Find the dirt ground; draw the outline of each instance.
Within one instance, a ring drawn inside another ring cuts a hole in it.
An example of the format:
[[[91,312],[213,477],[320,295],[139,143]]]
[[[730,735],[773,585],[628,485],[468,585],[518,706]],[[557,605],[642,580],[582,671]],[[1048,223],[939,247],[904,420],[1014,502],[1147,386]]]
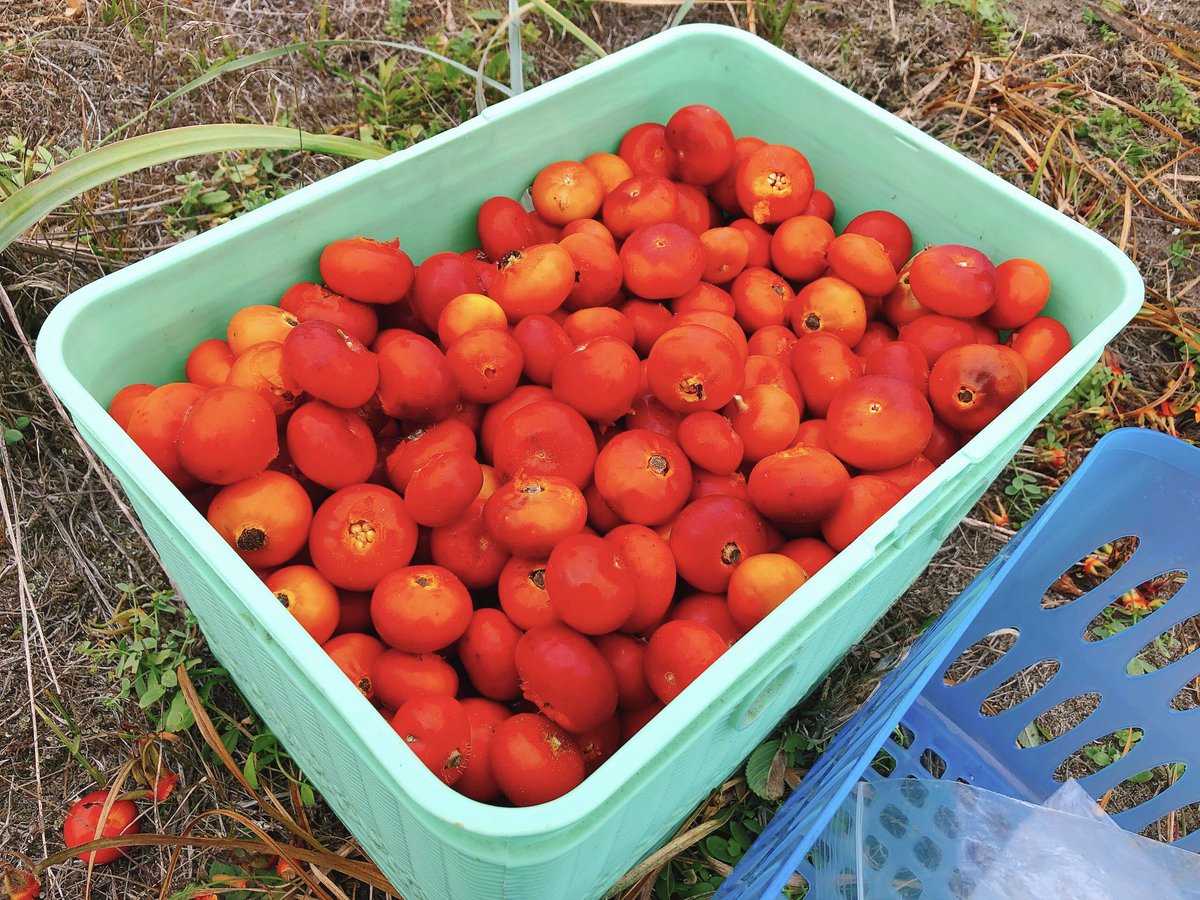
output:
[[[170,586],[120,491],[79,439],[39,380],[29,352],[47,312],[73,289],[181,239],[180,190],[191,171],[211,178],[218,160],[194,159],[145,170],[58,211],[0,255],[0,426],[28,417],[21,441],[0,446],[0,798],[0,863],[35,862],[60,849],[65,805],[95,785],[79,758],[111,776],[135,756],[136,741],[153,727],[136,703],[120,698],[105,666],[79,649],[120,607],[123,583],[163,590]],[[1133,107],[1154,101],[1158,75],[1171,59],[1167,38],[1196,40],[1200,9],[1188,0],[1130,2],[1121,15],[1072,0],[980,1],[976,21],[966,0],[833,0],[798,4],[779,34],[783,48],[1027,189],[1035,175],[1009,144],[998,150],[996,136],[1013,94],[1073,63],[1072,80]],[[161,97],[218,61],[304,39],[416,40],[435,34],[459,35],[485,3],[413,1],[401,36],[387,32],[395,5],[380,0],[102,0],[9,0],[0,16],[0,138],[68,150],[94,145]],[[1108,360],[1128,376],[1117,424],[1142,424],[1198,439],[1200,407],[1184,386],[1193,373],[1163,321],[1195,334],[1198,266],[1179,254],[1196,246],[1200,198],[1200,164],[1193,153],[1139,186],[1140,194],[1095,227],[1129,253],[1146,278],[1149,304],[1167,318],[1143,317],[1113,343]],[[321,65],[298,53],[220,77],[148,117],[135,131],[211,122],[287,123],[317,132],[360,133],[364,125],[362,82],[353,79],[396,51],[367,45],[331,47]],[[1017,517],[1009,470],[940,551],[927,571],[792,719],[795,726],[826,736],[852,713],[933,614],[939,613],[1008,538]],[[129,861],[88,875],[77,860],[50,868],[41,887],[44,898],[185,896],[211,873],[212,855],[188,850],[172,866],[169,848],[145,848]],[[176,796],[155,810],[144,830],[177,834],[198,812],[231,806],[265,827],[269,823],[214,760],[193,728],[163,747],[164,764],[182,776]],[[575,19],[607,51],[619,49],[668,26],[675,8],[598,2]],[[1059,468],[1046,464],[1032,435],[1018,460],[1048,493],[1096,440],[1095,414],[1080,406],[1061,423],[1068,439]],[[537,18],[542,37],[527,44],[535,82],[549,79],[579,63],[581,44]],[[684,21],[720,21],[766,34],[784,3],[700,2]],[[344,165],[325,157],[287,156],[277,162],[278,189],[310,183]],[[1046,180],[1038,195],[1070,215],[1090,216],[1069,192]],[[1120,178],[1098,167],[1095,190],[1121,196]],[[1200,140],[1200,120],[1180,119],[1184,142]],[[317,806],[314,826],[336,835],[340,825]],[[228,821],[204,820],[200,833],[226,835]],[[996,33],[1020,34],[998,54]],[[1081,150],[1102,160],[1106,147]]]

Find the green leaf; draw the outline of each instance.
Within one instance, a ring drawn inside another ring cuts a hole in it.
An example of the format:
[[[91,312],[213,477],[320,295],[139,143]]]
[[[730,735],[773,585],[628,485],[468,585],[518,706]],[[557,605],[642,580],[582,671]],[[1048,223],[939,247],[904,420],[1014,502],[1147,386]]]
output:
[[[194,723],[194,717],[181,692],[176,692],[173,696],[169,707],[161,723],[162,730],[173,733],[183,732],[191,727]]]
[[[1017,738],[1018,745],[1027,749],[1032,747],[1039,746],[1042,742],[1041,736],[1033,723],[1029,723],[1019,734]]]
[[[1129,777],[1127,780],[1132,783],[1143,783],[1149,780],[1154,774],[1153,770],[1148,770]]]
[[[248,755],[245,763],[243,767],[243,774],[247,781],[253,789],[258,789],[259,784],[257,772],[257,754],[251,751]]]
[[[1133,676],[1142,675],[1157,671],[1157,667],[1141,658],[1140,656],[1134,656],[1127,665],[1127,674]]]
[[[14,428],[5,428],[3,434],[4,443],[8,446],[12,446],[24,440],[25,437],[22,431]]]
[[[732,841],[736,841],[739,849],[743,854],[753,841],[753,837],[741,822],[735,818],[730,820],[729,825],[732,837]]]
[[[144,709],[147,708],[159,700],[165,693],[163,686],[157,680],[148,684],[144,692],[141,692],[139,698],[139,706]]]
[[[750,756],[746,765],[746,774],[747,784],[754,793],[765,800],[776,799],[769,796],[767,782],[771,772],[772,763],[776,754],[780,748],[780,742],[776,740],[771,740],[757,747]]]
[[[723,862],[733,865],[737,860],[735,856],[730,849],[729,842],[724,838],[717,835],[709,835],[704,842],[704,848],[706,853],[710,856]]]
[[[298,786],[302,804],[306,807],[312,807],[315,803],[314,793],[312,787],[307,782],[300,782]]]
[[[218,189],[218,190],[209,191],[199,196],[199,202],[207,206],[217,206],[227,202],[231,196],[228,191]]]
[[[18,416],[14,422],[14,427],[22,430],[29,426],[31,421],[29,417],[25,416]]]
[[[32,183],[21,188],[0,203],[0,250],[4,249],[51,211],[87,191],[120,177],[153,165],[200,155],[251,149],[318,152],[357,159],[378,159],[388,155],[387,149],[352,138],[316,134],[283,127],[240,124],[186,126],[138,136],[95,148],[65,162]]]

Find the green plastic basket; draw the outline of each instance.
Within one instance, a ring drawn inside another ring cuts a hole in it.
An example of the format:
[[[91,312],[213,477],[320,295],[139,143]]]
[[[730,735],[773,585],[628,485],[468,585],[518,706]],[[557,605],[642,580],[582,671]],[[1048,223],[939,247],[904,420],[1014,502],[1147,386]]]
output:
[[[363,162],[79,290],[57,306],[41,330],[37,351],[44,376],[74,417],[80,432],[117,476],[219,659],[315,785],[405,897],[595,897],[665,839],[704,796],[723,780],[901,594],[1043,416],[1082,377],[1141,304],[1142,283],[1133,265],[1114,246],[765,42],[730,27],[695,25],[671,30],[498,105],[468,123],[381,161]],[[494,808],[459,796],[432,776],[207,523],[104,412],[113,394],[126,383],[181,380],[186,353],[200,339],[222,334],[232,312],[251,303],[276,302],[288,284],[317,277],[318,252],[328,241],[360,233],[386,240],[398,235],[413,258],[475,244],[474,213],[488,195],[520,196],[542,164],[614,147],[626,128],[645,120],[665,121],[677,107],[706,103],[725,113],[736,132],[795,145],[808,155],[821,187],[838,203],[838,225],[865,209],[890,208],[908,220],[918,241],[978,244],[995,259],[1032,255],[1045,263],[1055,283],[1049,311],[1067,325],[1077,346],[1049,374],[726,654],[576,790],[548,804],[528,809]]]

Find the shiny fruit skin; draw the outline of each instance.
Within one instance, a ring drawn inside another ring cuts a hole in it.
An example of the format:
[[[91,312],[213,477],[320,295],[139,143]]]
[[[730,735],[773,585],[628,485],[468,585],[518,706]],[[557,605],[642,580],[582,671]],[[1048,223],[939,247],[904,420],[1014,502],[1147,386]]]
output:
[[[688,184],[707,185],[719,179],[733,165],[735,139],[729,124],[721,114],[710,107],[699,105],[683,106],[673,114],[665,126],[664,137],[666,144],[675,153],[675,166],[678,179]]]
[[[359,484],[340,489],[323,502],[313,515],[309,538],[309,551],[315,566],[334,585],[349,590],[373,590],[388,572],[409,565],[416,547],[418,527],[407,513],[400,495],[382,486],[371,484]]]
[[[213,497],[207,512],[207,520],[251,568],[266,569],[285,563],[298,553],[308,540],[313,513],[311,500],[298,481],[282,473],[268,470],[249,478],[224,487]]]
[[[586,773],[584,758],[577,744],[567,731],[546,717],[535,713],[519,713],[497,726],[491,742],[490,753],[494,777],[503,795],[517,807],[530,807],[556,799],[582,783]]]
[[[700,622],[689,620],[674,620],[663,623],[650,637],[644,663],[648,684],[659,700],[665,704],[674,699],[728,649],[726,641],[712,628]]]
[[[454,786],[455,790],[474,800],[484,803],[493,803],[501,798],[501,792],[494,775],[491,758],[491,743],[497,728],[513,714],[500,703],[479,697],[471,697],[460,701],[470,723],[471,761]]]
[[[978,432],[995,418],[1026,389],[1025,380],[1016,363],[999,348],[992,345],[973,344],[952,349],[941,356],[931,369],[929,383],[930,400],[939,417],[948,424],[961,432],[972,433]]]
[[[180,463],[191,475],[208,484],[228,485],[262,472],[280,452],[275,417],[269,403],[256,393],[239,387],[222,386],[211,389],[189,406],[179,429],[175,444]]]
[[[619,434],[606,444],[597,457],[594,479],[600,495],[624,521],[645,525],[659,525],[673,518],[686,503],[692,486],[691,466],[682,449],[669,438],[646,429],[633,429]]]
[[[371,618],[376,630],[385,643],[395,649],[414,654],[441,651],[462,637],[471,620],[473,609],[471,596],[459,578],[447,569],[434,565],[418,565],[395,568],[387,572],[373,589],[371,604]]]
[[[982,315],[990,310],[996,299],[995,267],[985,255],[977,249],[961,245],[939,245],[923,250],[914,257],[909,270],[909,284],[914,295],[921,304],[936,313],[949,316],[966,317]]]
[[[561,540],[550,553],[545,572],[546,589],[551,605],[564,623],[582,634],[593,635],[607,634],[617,630],[629,619],[636,606],[638,593],[637,575],[619,551],[618,545],[595,535],[577,534]]]
[[[612,670],[602,655],[588,639],[567,626],[558,624],[533,627],[521,637],[516,648],[515,659],[525,698],[536,705],[541,713],[568,730],[577,733],[596,727],[615,714],[617,703],[617,682]]]
[[[1071,341],[1069,332],[1059,321],[1046,317],[1037,317],[1023,326],[1011,336],[1010,345],[1026,362],[1028,381],[1031,385],[1038,380],[1071,349]]]
[[[861,469],[887,469],[907,463],[917,456],[928,442],[932,432],[933,413],[924,395],[910,384],[898,379],[882,376],[864,376],[841,390],[832,398],[826,418],[829,441],[835,455],[848,464]]]
[[[768,550],[772,543],[769,527],[759,513],[746,501],[730,496],[712,495],[691,502],[677,517],[672,528],[669,544],[675,558],[679,577],[698,590],[713,593],[725,592],[734,569],[746,558]]]
[[[788,525],[819,522],[831,513],[841,501],[851,478],[843,463],[828,451],[813,447],[793,447],[764,458],[752,469],[748,482],[748,495],[751,503],[758,512],[772,521]]]
[[[413,282],[414,268],[411,258],[400,248],[398,239],[383,243],[362,236],[332,242],[322,252],[319,263],[322,277],[329,288],[339,294],[361,302],[375,304],[393,304],[406,296]]]
[[[337,635],[321,646],[334,663],[368,701],[375,698],[375,691],[372,673],[375,661],[385,650],[384,644],[374,636],[359,632],[348,632]]]
[[[726,335],[705,325],[689,324],[676,326],[664,333],[654,345],[649,355],[647,372],[650,386],[656,398],[668,408],[683,413],[718,410],[732,400],[740,383],[740,361],[737,347]]]
[[[677,583],[675,560],[668,544],[659,534],[645,526],[634,524],[625,524],[612,529],[605,535],[605,539],[616,546],[619,555],[633,572],[637,583],[636,603],[632,612],[620,627],[621,631],[633,634],[645,632],[661,620],[671,604]]]
[[[420,694],[435,693],[456,696],[459,689],[459,677],[453,666],[437,654],[413,654],[393,649],[385,649],[373,658],[370,675],[376,698],[387,708],[398,709],[408,700]]]
[[[804,398],[806,407],[810,415],[820,418],[824,417],[834,396],[844,387],[862,376],[862,363],[845,342],[835,334],[824,332],[817,332],[801,337],[792,349],[790,364]]]
[[[436,454],[413,471],[404,495],[406,510],[417,524],[432,527],[447,525],[459,518],[479,494],[484,485],[484,471],[474,457],[459,449]]]
[[[522,471],[529,475],[557,475],[567,479],[582,489],[591,479],[597,453],[595,436],[582,415],[570,406],[555,400],[537,400],[510,413],[498,427],[494,441],[494,464],[500,477],[507,480]]]
[[[177,438],[190,406],[205,394],[207,389],[187,382],[165,384],[148,394],[133,406],[126,430],[130,437],[164,475],[179,489],[186,491],[199,486],[200,481],[187,470],[180,459]]]
[[[488,296],[501,306],[510,322],[516,322],[528,315],[551,313],[561,307],[572,290],[576,270],[570,254],[562,246],[552,243],[542,243],[506,253],[498,262],[499,270],[486,291]]]
[[[332,637],[338,624],[340,613],[340,604],[337,589],[314,568],[306,565],[295,565],[278,569],[265,579],[265,585],[285,607],[310,636],[319,644],[324,644]]]
[[[581,531],[586,523],[587,507],[582,493],[574,483],[560,476],[519,473],[510,480],[502,484],[486,501],[483,512],[483,522],[489,533],[510,552],[520,557],[545,558],[561,540]]]
[[[1019,329],[1040,315],[1048,300],[1051,290],[1050,278],[1044,267],[1036,261],[1022,258],[1003,261],[995,268],[996,302],[984,317],[984,321],[993,328],[1006,330]]]
[[[749,631],[804,584],[808,576],[802,567],[788,556],[777,553],[758,554],[747,560],[733,573],[728,590],[728,608],[731,616],[737,625],[745,631]]]
[[[433,562],[450,570],[471,590],[482,590],[494,587],[510,556],[509,552],[492,536],[483,523],[483,511],[486,499],[475,499],[462,516],[449,524],[432,529],[429,540],[429,551]]]
[[[433,774],[446,785],[452,786],[462,775],[470,761],[470,722],[457,699],[441,694],[422,694],[409,699],[397,710],[390,723],[402,741]]]
[[[490,699],[501,701],[513,700],[521,696],[519,680],[514,657],[516,645],[523,633],[501,610],[486,608],[475,611],[457,646],[458,656],[474,688],[482,695]]]
[[[375,436],[363,418],[355,411],[337,408],[319,400],[312,400],[298,407],[289,418],[286,429],[286,442],[291,460],[301,474],[325,488],[336,490],[369,480],[377,464]]]
[[[576,410],[586,418],[603,426],[610,425],[629,412],[638,390],[640,366],[637,354],[630,345],[617,338],[603,335],[586,340],[556,362],[550,385],[555,399]]]
[[[807,160],[799,151],[784,145],[765,145],[752,153],[739,164],[736,180],[736,193],[741,210],[757,224],[777,224],[790,217],[803,214],[811,197],[814,186],[812,169]]]
[[[672,222],[661,222],[642,226],[631,233],[622,246],[619,254],[626,286],[630,292],[643,299],[662,300],[682,295],[694,287],[700,280],[707,262],[707,258],[699,237],[687,229]]]
[[[841,501],[831,514],[822,521],[821,527],[826,543],[836,551],[843,550],[893,506],[903,498],[904,492],[889,480],[873,475],[862,475],[851,479]]]

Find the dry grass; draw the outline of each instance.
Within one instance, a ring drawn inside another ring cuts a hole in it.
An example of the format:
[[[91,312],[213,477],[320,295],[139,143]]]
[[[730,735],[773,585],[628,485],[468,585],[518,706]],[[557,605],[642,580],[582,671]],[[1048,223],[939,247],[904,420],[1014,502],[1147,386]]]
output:
[[[1147,278],[1147,302],[1139,320],[1114,343],[1111,357],[1128,381],[1111,387],[1103,414],[1110,424],[1139,424],[1200,438],[1197,376],[1182,347],[1199,349],[1195,264],[1177,265],[1170,245],[1196,246],[1200,173],[1196,132],[1142,107],[1158,98],[1165,67],[1174,66],[1193,91],[1200,84],[1200,20],[1188,2],[1146,4],[1127,15],[1102,14],[1117,42],[1056,2],[1004,4],[1024,29],[1008,55],[987,46],[978,24],[948,7],[913,1],[854,4],[801,3],[784,36],[785,48],[890,110],[917,124],[1125,248]],[[0,817],[0,847],[34,861],[52,855],[66,803],[92,786],[85,768],[42,717],[43,712],[102,774],[118,772],[136,756],[146,717],[134,704],[114,701],[115,687],[76,646],[119,602],[117,583],[169,585],[123,498],[37,379],[28,353],[46,312],[70,290],[175,241],[168,208],[178,200],[177,177],[193,170],[210,175],[217,160],[161,166],[95,193],[59,212],[0,259],[0,281],[8,296],[0,332],[0,422],[29,417],[25,441],[0,450],[0,751],[5,815]],[[225,56],[318,37],[377,38],[384,35],[387,5],[356,0],[87,2],[76,18],[64,18],[65,0],[14,0],[0,25],[0,119],[30,146],[89,147],[161,96]],[[181,788],[145,828],[160,835],[189,834],[226,841],[227,852],[147,846],[126,863],[88,874],[77,862],[50,867],[43,897],[156,897],[166,881],[174,890],[205,879],[214,858],[229,859],[230,815],[194,816],[221,809],[243,817],[270,837],[287,841],[290,829],[249,795],[192,729],[163,745],[163,765],[182,774]],[[1011,533],[1002,480],[951,537],[922,577],[784,725],[821,747],[901,657],[928,618],[942,611]],[[287,122],[317,131],[354,134],[363,126],[356,90],[334,72],[366,72],[388,52],[378,48],[331,48],[322,65],[299,54],[231,75],[189,94],[138,128],[217,121]],[[723,824],[723,817],[754,799],[735,776],[684,825],[680,836],[624,896],[649,897],[663,870],[721,872],[728,868],[702,852],[698,842]],[[604,48],[613,50],[662,29],[674,7],[602,2],[581,23]],[[1033,438],[1017,460],[1052,488],[1074,467],[1099,430],[1096,410],[1074,409],[1061,422],[1066,449],[1060,460]],[[1113,142],[1080,134],[1108,108],[1138,121],[1137,144],[1164,146],[1138,166],[1113,156]],[[415,1],[409,12],[408,38],[434,33],[457,33],[468,20],[459,2]],[[544,37],[530,47],[539,81],[575,67],[580,44],[541,24]],[[688,21],[712,20],[763,30],[763,17],[752,2],[698,3]],[[278,161],[284,185],[302,184],[335,170],[337,160],[285,158]],[[352,852],[339,825],[320,805],[305,825],[335,851]],[[995,697],[999,709],[1029,695],[1046,673],[1030,672]],[[1080,711],[1066,712],[1046,727],[1065,728]],[[292,885],[295,896],[337,889]],[[1110,800],[1115,806],[1135,800],[1135,793]],[[787,771],[793,782],[807,763]]]

